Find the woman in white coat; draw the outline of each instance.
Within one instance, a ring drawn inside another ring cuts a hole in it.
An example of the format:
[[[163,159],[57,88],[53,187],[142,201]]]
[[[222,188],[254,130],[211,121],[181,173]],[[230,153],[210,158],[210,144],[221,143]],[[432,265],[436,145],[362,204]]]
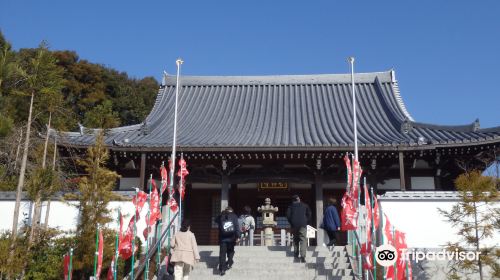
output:
[[[171,262],[175,264],[174,267],[174,272],[175,280],[188,280],[189,274],[193,267],[195,263],[200,260],[200,256],[198,251],[196,239],[194,235],[190,230],[190,221],[187,219],[183,219],[181,227],[179,232],[178,232],[172,237],[171,242],[172,253]]]

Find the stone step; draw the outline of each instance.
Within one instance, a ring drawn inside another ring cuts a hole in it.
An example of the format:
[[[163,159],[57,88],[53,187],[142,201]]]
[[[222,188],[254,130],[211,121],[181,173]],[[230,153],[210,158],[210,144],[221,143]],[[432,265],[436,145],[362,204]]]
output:
[[[225,276],[221,277],[218,270],[219,258],[219,246],[199,246],[201,260],[195,267],[191,274],[190,279],[217,279],[246,280],[250,279],[263,280],[279,279],[288,280],[343,280],[354,280],[353,271],[345,247],[341,246],[334,247],[331,251],[327,248],[323,246],[311,246],[307,248],[306,259],[306,263],[300,263],[293,256],[293,248],[281,246],[239,246],[235,247],[235,254],[233,267],[227,271]]]
[[[235,246],[235,249],[240,249],[248,251],[292,251],[294,247],[290,246]],[[201,245],[197,247],[201,252],[201,250],[212,251],[218,251],[220,246],[216,245]],[[307,251],[330,251],[327,247],[321,246],[308,246]],[[332,251],[345,251],[345,247],[343,246],[337,246],[333,247]]]
[[[235,256],[233,260],[235,264],[250,264],[261,265],[270,264],[275,265],[295,263],[299,263],[298,259],[290,257],[270,258],[261,258],[249,257]],[[349,260],[347,257],[341,258],[320,258],[306,257],[306,263],[315,264],[325,264],[325,265],[341,267],[344,265],[349,264]],[[213,256],[209,258],[201,258],[200,263],[214,264],[218,264],[219,260],[218,256]]]
[[[252,260],[252,259],[256,260],[265,259],[269,260],[284,259],[294,259],[294,254],[243,254],[239,252],[235,252],[234,256],[235,260],[237,258],[248,260]],[[337,256],[331,255],[324,255],[306,254],[306,258],[313,259],[317,259],[319,260],[330,261],[347,259],[350,257],[347,255],[341,255]],[[200,256],[202,260],[204,259],[219,258],[219,253],[213,253],[207,254],[200,252]]]

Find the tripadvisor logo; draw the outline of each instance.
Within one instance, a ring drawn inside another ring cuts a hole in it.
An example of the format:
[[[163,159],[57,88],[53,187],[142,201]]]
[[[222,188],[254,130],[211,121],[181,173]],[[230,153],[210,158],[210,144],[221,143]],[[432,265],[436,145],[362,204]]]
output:
[[[385,267],[392,266],[396,262],[398,255],[396,248],[389,244],[384,244],[378,247],[377,248],[375,254],[375,258],[378,264]]]
[[[394,265],[400,253],[402,260],[407,260],[414,261],[417,263],[424,260],[429,261],[442,261],[446,260],[465,261],[463,260],[472,261],[478,261],[481,252],[469,251],[460,251],[457,249],[454,251],[449,251],[443,250],[435,252],[431,251],[417,251],[414,249],[410,250],[406,249],[402,249],[398,252],[395,247],[389,244],[384,244],[376,248],[375,257],[377,263],[382,266],[386,267]]]

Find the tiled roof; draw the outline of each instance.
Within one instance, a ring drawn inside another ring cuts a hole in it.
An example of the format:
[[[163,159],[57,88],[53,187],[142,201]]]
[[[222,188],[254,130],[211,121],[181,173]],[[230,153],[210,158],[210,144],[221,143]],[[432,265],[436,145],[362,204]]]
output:
[[[216,77],[181,76],[178,123],[177,145],[186,151],[200,149],[228,150],[241,149],[306,149],[353,148],[351,89],[350,74],[328,74],[323,75],[268,76],[238,76]],[[405,146],[430,145],[443,145],[479,142],[500,142],[500,127],[487,130],[480,130],[477,122],[466,126],[439,126],[415,122],[407,111],[400,95],[393,71],[355,74],[358,121],[358,140],[361,149],[384,149]],[[165,85],[160,88],[154,107],[145,121],[141,124],[111,129],[107,132],[106,143],[115,148],[169,149],[172,143],[175,89],[175,77],[168,76]],[[94,143],[95,131],[82,128],[80,132],[62,133],[63,143],[75,146],[84,146]]]

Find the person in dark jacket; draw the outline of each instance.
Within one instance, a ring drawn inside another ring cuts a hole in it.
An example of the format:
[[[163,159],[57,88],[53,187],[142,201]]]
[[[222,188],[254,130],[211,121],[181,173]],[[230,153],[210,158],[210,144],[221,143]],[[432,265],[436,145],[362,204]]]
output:
[[[220,275],[224,275],[226,270],[230,269],[233,264],[233,258],[235,253],[234,249],[235,245],[239,240],[241,233],[238,222],[238,218],[229,205],[215,220],[218,225],[219,231],[219,243],[220,247],[219,256],[219,269]]]
[[[322,226],[323,224],[323,229],[326,231],[329,238],[329,243],[326,245],[329,247],[334,245],[336,241],[336,237],[337,231],[339,231],[341,225],[338,212],[336,206],[336,199],[332,197],[330,197],[328,202],[328,206],[326,208],[324,212]]]
[[[306,252],[307,248],[307,224],[310,223],[311,217],[311,211],[308,205],[300,201],[300,197],[298,195],[294,195],[292,204],[288,207],[287,212],[287,219],[291,226],[292,232],[294,236],[293,238],[294,248],[294,257],[297,258],[299,257],[299,244],[300,246],[300,262],[305,263]]]

